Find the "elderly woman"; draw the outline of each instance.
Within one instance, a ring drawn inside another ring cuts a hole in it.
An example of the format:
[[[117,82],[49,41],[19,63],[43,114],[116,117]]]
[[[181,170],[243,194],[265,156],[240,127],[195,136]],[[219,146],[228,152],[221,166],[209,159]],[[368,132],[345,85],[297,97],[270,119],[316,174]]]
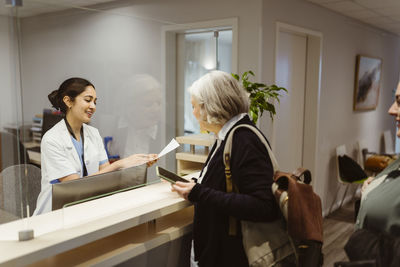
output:
[[[247,114],[249,110],[249,100],[245,91],[238,81],[229,74],[221,71],[215,71],[207,74],[198,80],[189,88],[194,115],[199,123],[201,128],[214,133],[217,139],[211,150],[197,183],[192,182],[188,183],[178,182],[171,188],[182,197],[194,203],[195,211],[193,227],[192,266],[249,266],[242,242],[241,227],[237,227],[237,235],[229,235],[229,216],[234,217],[238,221],[242,220],[255,221],[272,221],[279,219],[279,210],[271,190],[271,186],[273,182],[273,167],[266,148],[254,132],[246,128],[241,128],[234,132],[230,164],[233,182],[240,193],[226,193],[226,187],[223,158],[223,153],[225,138],[233,127],[242,124],[254,125],[250,120]]]

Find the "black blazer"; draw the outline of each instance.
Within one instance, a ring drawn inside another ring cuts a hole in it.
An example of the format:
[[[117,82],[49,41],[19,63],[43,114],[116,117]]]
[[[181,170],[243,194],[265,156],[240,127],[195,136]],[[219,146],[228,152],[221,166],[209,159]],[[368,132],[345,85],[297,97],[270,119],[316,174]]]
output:
[[[241,128],[236,130],[232,141],[231,162],[231,170],[233,182],[238,188],[240,193],[226,193],[226,187],[223,158],[224,140],[210,161],[210,157],[216,148],[215,143],[205,164],[209,161],[208,169],[201,183],[194,186],[188,197],[190,201],[194,203],[195,211],[193,227],[193,234],[195,257],[200,266],[248,266],[248,262],[243,248],[240,227],[236,236],[228,236],[228,225],[229,216],[233,216],[239,220],[260,221],[272,221],[279,218],[279,208],[270,189],[273,182],[273,170],[271,161],[266,148],[256,135],[249,129]],[[234,125],[249,124],[254,125],[247,115]]]

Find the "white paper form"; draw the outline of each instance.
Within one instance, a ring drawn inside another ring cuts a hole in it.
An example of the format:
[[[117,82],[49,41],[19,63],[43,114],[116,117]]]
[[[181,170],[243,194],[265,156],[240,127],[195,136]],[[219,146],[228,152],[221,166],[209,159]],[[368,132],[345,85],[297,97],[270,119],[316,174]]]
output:
[[[172,151],[179,147],[180,145],[173,137],[169,144],[165,147],[164,148],[157,156],[157,158],[159,158]]]

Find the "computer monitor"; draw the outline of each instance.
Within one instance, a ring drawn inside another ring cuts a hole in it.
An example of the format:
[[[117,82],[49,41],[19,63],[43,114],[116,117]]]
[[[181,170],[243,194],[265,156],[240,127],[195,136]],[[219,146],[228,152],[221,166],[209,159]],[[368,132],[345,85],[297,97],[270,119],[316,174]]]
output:
[[[97,197],[107,193],[112,193],[119,190],[128,189],[135,186],[139,187],[145,185],[147,181],[147,165],[143,164],[138,166],[111,172],[86,177],[79,179],[58,183],[52,185],[52,210],[63,208],[64,205],[83,200],[93,197]]]
[[[46,132],[50,129],[62,119],[63,119],[63,115],[61,114],[54,113],[50,112],[44,112],[43,115],[42,131],[41,136],[43,137]]]
[[[54,113],[50,112],[43,112],[43,116],[42,129],[40,135],[42,138],[46,132],[50,129],[62,119],[63,119],[63,115],[61,114]],[[35,146],[27,149],[31,151],[40,153],[41,151],[40,146]]]

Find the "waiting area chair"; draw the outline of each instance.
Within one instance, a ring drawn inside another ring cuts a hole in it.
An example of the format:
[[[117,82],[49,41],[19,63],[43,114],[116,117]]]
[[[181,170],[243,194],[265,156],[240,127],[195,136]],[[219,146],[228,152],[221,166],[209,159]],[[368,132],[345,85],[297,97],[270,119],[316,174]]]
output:
[[[398,155],[391,152],[395,151],[391,147],[392,141],[385,141],[385,145],[389,143],[389,147],[385,148],[385,153],[379,153],[369,150],[366,144],[365,140],[360,140],[357,142],[358,156],[358,160],[360,164],[363,168],[370,176],[374,176],[379,173],[384,169],[391,163],[398,158]],[[389,139],[391,140],[391,136],[389,131]]]
[[[355,161],[353,159],[346,155],[346,149],[345,145],[341,145],[336,148],[336,155],[337,177],[338,181],[340,185],[346,185],[346,188],[339,206],[339,209],[343,203],[347,193],[348,189],[351,184],[357,184],[357,187],[365,181],[369,177],[364,171],[362,167]],[[329,211],[329,215],[332,209],[336,202],[339,191],[342,186],[339,186],[336,192],[334,200],[331,205]],[[353,197],[354,199],[355,194],[357,190],[355,190]]]
[[[36,166],[29,164],[21,164],[17,165],[9,166],[0,173],[0,216],[4,215],[0,220],[1,222],[9,221],[25,217],[27,217],[27,206],[29,206],[29,216],[32,215],[36,207],[36,201],[41,189],[41,170]]]
[[[356,144],[356,148],[358,153],[357,156],[358,157],[357,160],[362,168],[365,169],[364,166],[365,168],[364,164],[368,156],[368,154],[370,154],[367,144],[366,140],[364,139],[360,139]]]
[[[386,130],[385,132],[384,130],[383,136],[385,152],[385,154],[395,154],[393,138],[392,139],[392,134],[390,130]]]
[[[29,157],[27,152],[25,148],[22,143],[18,140],[17,136],[13,134],[8,132],[0,131],[0,171],[10,166],[19,164],[23,164],[29,162]]]

